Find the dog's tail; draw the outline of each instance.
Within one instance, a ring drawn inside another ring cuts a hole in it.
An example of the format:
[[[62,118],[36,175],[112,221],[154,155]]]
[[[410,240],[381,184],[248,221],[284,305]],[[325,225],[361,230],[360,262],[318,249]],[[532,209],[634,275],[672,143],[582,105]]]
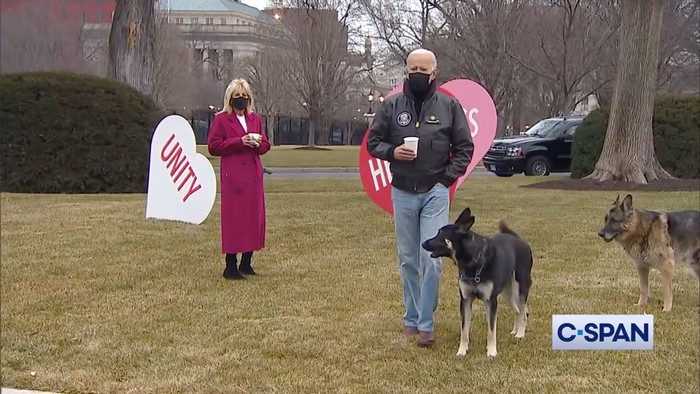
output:
[[[517,237],[521,237],[520,236],[508,227],[505,221],[506,220],[501,219],[498,223],[498,227],[500,232],[510,234]]]

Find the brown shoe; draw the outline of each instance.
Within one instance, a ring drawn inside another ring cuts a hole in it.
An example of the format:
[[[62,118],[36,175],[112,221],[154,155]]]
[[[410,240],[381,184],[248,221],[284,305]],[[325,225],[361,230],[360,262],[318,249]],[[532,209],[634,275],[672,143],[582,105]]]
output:
[[[419,337],[418,346],[421,347],[431,347],[434,343],[434,336],[432,332],[421,332],[423,331],[419,332]]]
[[[408,336],[418,335],[419,333],[418,329],[414,327],[404,326],[402,333],[403,335]]]

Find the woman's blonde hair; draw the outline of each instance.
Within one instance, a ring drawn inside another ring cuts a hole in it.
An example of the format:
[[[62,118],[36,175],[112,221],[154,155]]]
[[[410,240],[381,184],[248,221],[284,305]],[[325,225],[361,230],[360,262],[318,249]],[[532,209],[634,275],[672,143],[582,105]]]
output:
[[[234,94],[239,93],[245,93],[248,97],[248,104],[246,108],[246,112],[250,113],[255,111],[253,93],[252,95],[252,90],[249,84],[245,79],[240,78],[232,80],[230,84],[227,87],[225,91],[223,107],[224,111],[229,114],[233,112],[233,109],[231,104],[231,100]]]

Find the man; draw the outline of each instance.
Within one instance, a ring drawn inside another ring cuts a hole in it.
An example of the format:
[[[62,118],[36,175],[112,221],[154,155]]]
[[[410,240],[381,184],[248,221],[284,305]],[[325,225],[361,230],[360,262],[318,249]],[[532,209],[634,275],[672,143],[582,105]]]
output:
[[[389,161],[392,174],[392,197],[396,237],[405,311],[403,319],[403,335],[419,335],[419,347],[431,347],[434,342],[434,313],[438,305],[439,287],[442,267],[440,259],[434,259],[420,246],[423,241],[435,235],[440,228],[449,222],[449,187],[464,174],[472,156],[473,144],[465,115],[461,106],[456,99],[436,91],[436,73],[437,63],[434,53],[424,49],[417,49],[409,54],[406,64],[407,77],[403,86],[403,92],[387,98],[377,112],[369,133],[367,144],[368,150],[372,156]],[[419,137],[417,153],[405,145],[404,137]]]

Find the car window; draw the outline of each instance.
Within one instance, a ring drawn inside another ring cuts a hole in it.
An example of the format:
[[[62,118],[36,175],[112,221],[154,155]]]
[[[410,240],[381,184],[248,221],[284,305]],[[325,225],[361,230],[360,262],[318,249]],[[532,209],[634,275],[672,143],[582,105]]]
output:
[[[579,127],[579,125],[575,125],[568,129],[564,135],[568,137],[569,136],[574,136],[577,128]]]
[[[556,135],[562,128],[561,126],[566,124],[560,120],[554,119],[546,119],[538,122],[529,129],[524,135],[531,136],[535,136],[546,137],[550,135]]]

